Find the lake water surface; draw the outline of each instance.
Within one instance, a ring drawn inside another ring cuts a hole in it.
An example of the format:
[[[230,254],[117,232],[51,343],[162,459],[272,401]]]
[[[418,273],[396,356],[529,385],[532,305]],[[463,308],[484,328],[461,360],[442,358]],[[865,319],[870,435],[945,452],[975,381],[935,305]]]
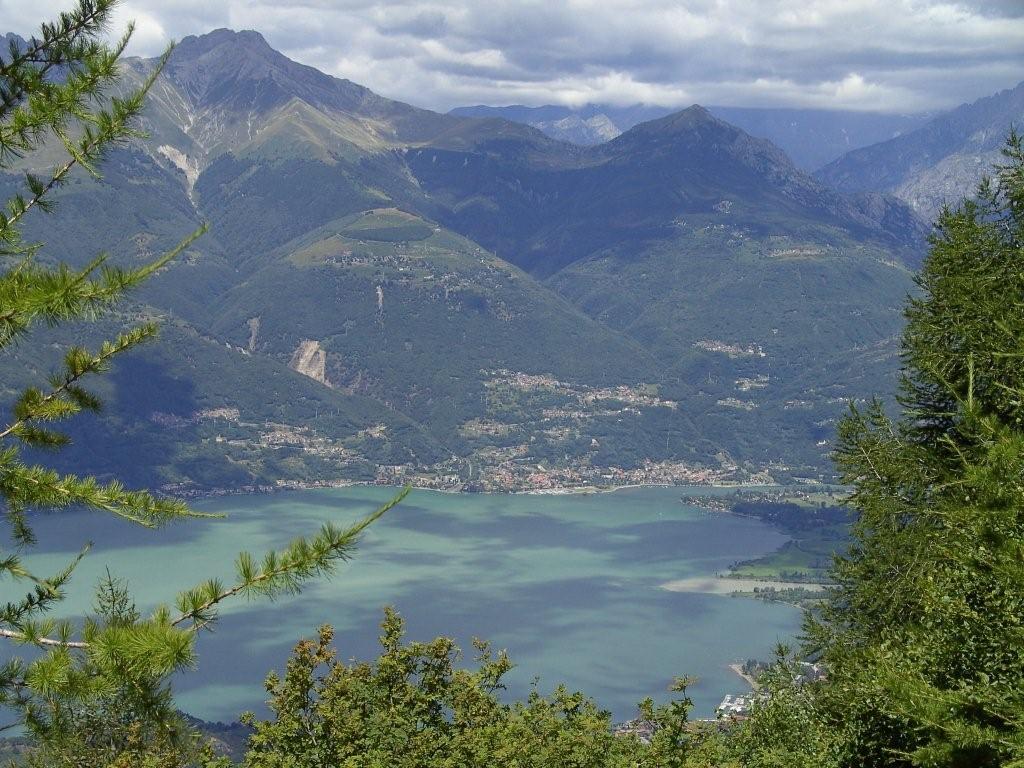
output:
[[[245,708],[261,711],[263,677],[270,669],[281,669],[293,644],[323,623],[334,624],[340,658],[374,659],[382,605],[393,604],[407,620],[410,638],[426,640],[442,633],[456,637],[464,649],[474,635],[508,650],[517,667],[509,678],[511,695],[523,696],[536,675],[544,693],[561,681],[592,696],[620,720],[635,715],[635,703],[648,694],[662,700],[673,675],[697,675],[695,716],[709,716],[724,693],[743,691],[744,684],[726,665],[750,657],[768,658],[776,642],[791,639],[799,629],[800,612],[788,606],[719,595],[670,592],[659,588],[665,581],[714,574],[738,560],[759,556],[781,545],[786,537],[759,521],[698,510],[679,501],[687,488],[647,488],[588,495],[473,495],[415,491],[367,532],[357,555],[330,581],[313,583],[297,598],[232,604],[214,631],[199,641],[199,667],[177,680],[178,704],[194,715],[211,720],[233,720]],[[141,530],[97,513],[46,516],[39,521],[37,532],[43,553],[28,558],[31,566],[43,574],[63,563],[87,537],[97,544],[77,571],[69,597],[72,609],[81,610],[91,602],[91,588],[109,563],[128,582],[140,607],[148,608],[211,575],[231,580],[235,553],[242,548],[257,554],[317,528],[322,521],[352,522],[395,493],[389,488],[353,487],[201,501],[199,510],[228,514],[227,520],[194,520],[155,532]]]

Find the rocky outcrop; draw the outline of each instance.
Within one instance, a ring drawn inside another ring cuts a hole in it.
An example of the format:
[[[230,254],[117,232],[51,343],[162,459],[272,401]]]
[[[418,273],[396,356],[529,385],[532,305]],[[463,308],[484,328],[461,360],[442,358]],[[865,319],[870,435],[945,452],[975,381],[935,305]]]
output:
[[[289,363],[289,367],[301,374],[317,381],[327,386],[331,386],[326,375],[326,353],[317,340],[302,340],[295,351]]]

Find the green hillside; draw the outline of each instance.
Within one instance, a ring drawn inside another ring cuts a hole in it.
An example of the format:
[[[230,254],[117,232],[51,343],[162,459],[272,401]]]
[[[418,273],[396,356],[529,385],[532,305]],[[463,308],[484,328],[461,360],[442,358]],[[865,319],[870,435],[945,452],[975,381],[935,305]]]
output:
[[[628,335],[656,358],[663,393],[686,404],[704,446],[717,446],[737,461],[772,467],[774,471],[816,474],[827,462],[834,422],[849,400],[890,389],[894,367],[893,343],[902,325],[900,306],[913,285],[909,268],[917,262],[921,226],[906,209],[887,201],[843,198],[796,169],[778,150],[695,107],[639,127],[602,146],[581,151],[577,157],[544,163],[530,149],[516,157],[506,145],[494,153],[421,152],[410,156],[410,166],[434,199],[447,203],[439,218],[532,272],[603,325]]]
[[[263,266],[224,296],[211,329],[218,337],[285,362],[294,358],[303,343],[315,342],[324,353],[323,378],[328,386],[372,396],[414,417],[455,452],[463,455],[468,447],[462,425],[487,414],[485,384],[497,369],[540,373],[599,386],[641,383],[654,377],[655,361],[640,345],[594,321],[519,270],[466,239],[429,222],[396,209],[377,209],[339,219],[274,251]]]
[[[135,486],[151,484],[180,493],[273,485],[277,482],[300,482],[374,478],[376,463],[435,462],[446,457],[439,444],[416,423],[369,398],[328,389],[271,358],[258,357],[214,339],[171,317],[157,315],[163,321],[159,339],[117,362],[109,375],[95,380],[91,388],[110,406],[98,415],[83,415],[68,427],[73,444],[59,454],[39,457],[56,468],[86,467],[99,477],[115,476]],[[17,375],[3,381],[8,402],[20,386],[37,381],[53,370],[61,351],[46,344],[45,329],[34,336],[41,344],[16,350]],[[149,311],[111,317],[78,330],[67,342],[94,346],[124,325],[153,314]],[[44,348],[45,354],[29,350]]]
[[[813,447],[833,434],[832,421],[848,402],[889,383],[895,360],[888,354],[869,355],[870,349],[889,349],[903,322],[898,307],[911,288],[910,272],[886,251],[836,237],[835,245],[822,245],[823,238],[754,237],[744,228],[692,222],[674,238],[667,238],[638,254],[613,248],[576,263],[552,277],[551,284],[598,320],[640,341],[664,363],[663,380],[683,382],[694,388],[705,418],[700,422],[704,433],[754,460],[822,462],[831,445]],[[771,444],[781,433],[785,444]]]

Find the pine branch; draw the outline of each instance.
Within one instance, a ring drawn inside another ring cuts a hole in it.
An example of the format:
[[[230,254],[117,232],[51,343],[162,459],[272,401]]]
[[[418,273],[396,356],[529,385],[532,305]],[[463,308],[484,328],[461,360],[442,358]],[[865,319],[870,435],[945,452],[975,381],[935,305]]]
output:
[[[33,195],[27,203],[16,206],[11,217],[3,223],[3,227],[13,227],[21,217],[62,181],[67,174],[77,165],[83,165],[88,169],[106,147],[133,134],[128,124],[137,117],[144,105],[145,95],[154,80],[152,75],[142,87],[125,99],[112,99],[111,110],[100,110],[95,114],[78,114],[79,121],[100,125],[100,131],[95,133],[87,128],[77,145],[67,136],[62,122],[47,119],[42,112],[35,122],[29,121],[8,130],[10,135],[4,136],[4,127],[0,129],[0,146],[17,143],[11,140],[19,136],[33,134],[48,125],[62,142],[70,158],[55,170],[48,181],[35,189]],[[81,90],[89,90],[85,85],[74,80],[69,80],[64,87],[70,93]],[[109,60],[107,67],[112,67],[121,53],[119,49],[106,53]],[[96,81],[95,89],[103,78],[99,71],[90,76]],[[121,44],[122,49],[127,42],[127,34]],[[113,72],[106,76],[112,77]]]
[[[25,620],[28,615],[42,613],[49,609],[51,605],[63,599],[62,589],[69,580],[78,565],[91,548],[91,542],[83,547],[80,551],[62,571],[49,578],[38,578],[22,567],[16,557],[6,558],[4,570],[16,579],[28,579],[34,583],[33,591],[16,603],[9,602],[0,609],[0,623],[8,625],[23,633]]]
[[[12,107],[8,119],[0,125],[0,162],[37,147],[46,130],[56,131],[67,127],[73,120],[84,127],[97,118],[86,110],[86,103],[100,99],[105,85],[114,81],[117,76],[117,61],[128,41],[127,34],[114,49],[92,41],[79,52],[81,56],[67,67],[67,77],[61,82],[54,82],[33,76],[28,88],[29,94],[24,102]]]
[[[254,571],[252,557],[244,553],[238,557],[239,583],[225,590],[213,581],[204,584],[179,596],[180,616],[170,621],[163,621],[164,611],[158,611],[154,621],[159,626],[173,628],[191,621],[191,625],[184,628],[188,633],[195,633],[208,626],[214,619],[213,609],[219,604],[237,595],[247,593],[273,597],[283,592],[294,592],[299,590],[303,582],[315,576],[329,573],[336,563],[350,558],[359,535],[370,525],[403,500],[412,489],[406,486],[398,495],[351,527],[339,531],[327,523],[313,540],[297,539],[285,551],[268,553],[264,562],[271,565]],[[94,642],[47,637],[31,628],[19,630],[0,629],[0,636],[23,643],[43,646],[85,649],[93,647]],[[99,632],[100,636],[110,632],[106,630]],[[132,628],[124,628],[127,633]]]
[[[10,60],[0,62],[0,81],[6,85],[0,92],[0,120],[9,109],[22,101],[30,85],[44,79],[53,68],[66,65],[82,57],[82,37],[89,37],[102,31],[112,12],[115,0],[81,0],[77,9],[61,14],[57,24],[43,24],[41,39],[33,37],[25,47],[19,51],[12,41]],[[25,75],[29,65],[39,65],[31,68],[30,78]],[[13,81],[15,87],[6,86]]]
[[[67,161],[55,169],[45,183],[28,174],[26,178],[31,195],[27,200],[17,194],[7,203],[8,215],[0,214],[0,243],[8,243],[8,250],[20,251],[20,236],[17,226],[21,218],[34,207],[47,208],[46,197],[61,184],[73,168],[81,166],[94,176],[99,176],[94,165],[110,147],[140,134],[131,127],[144,108],[146,96],[165,65],[174,46],[169,46],[141,86],[126,97],[111,97],[109,109],[100,109],[93,113],[85,111],[85,98],[98,98],[104,83],[111,81],[117,76],[117,63],[131,35],[131,27],[114,49],[102,49],[87,60],[85,72],[73,72],[62,85],[44,88],[23,107],[17,108],[8,124],[0,124],[0,167],[4,160],[4,155],[34,148],[33,141],[48,127],[62,142],[69,157]],[[67,127],[70,116],[74,116],[82,128],[82,137],[76,142],[69,139]]]
[[[80,348],[73,348],[67,353],[65,370],[57,386],[44,396],[36,389],[28,389],[19,400],[15,407],[16,420],[0,432],[0,439],[12,436],[24,437],[26,424],[34,420],[52,420],[64,418],[78,412],[82,408],[79,403],[64,398],[64,394],[74,390],[75,384],[86,375],[104,371],[113,357],[154,336],[158,327],[153,323],[148,323],[119,336],[112,342],[105,342],[98,353],[90,354]]]
[[[211,517],[191,510],[184,502],[176,499],[157,498],[145,491],[130,491],[117,481],[101,484],[91,477],[81,478],[71,475],[62,476],[51,470],[36,466],[28,466],[18,463],[0,464],[0,493],[11,507],[21,510],[29,507],[46,508],[66,508],[70,506],[83,506],[108,512],[148,528],[159,527],[173,520],[189,517]]]
[[[56,639],[45,637],[29,637],[20,632],[12,630],[0,629],[0,637],[11,639],[21,643],[32,644],[50,647],[61,647],[82,649],[90,647],[84,641],[76,641]]]
[[[192,620],[191,630],[199,631],[215,619],[212,611],[218,604],[238,594],[260,594],[271,598],[283,592],[297,592],[303,582],[315,576],[330,573],[337,562],[349,559],[360,534],[371,524],[403,500],[412,490],[407,486],[399,494],[353,526],[340,531],[330,524],[325,524],[318,535],[311,540],[299,538],[281,552],[271,552],[266,555],[262,567],[257,570],[252,556],[241,552],[236,562],[238,580],[234,586],[224,589],[214,580],[179,595],[178,604],[180,615],[170,622],[173,627]]]
[[[81,165],[95,175],[94,165],[108,148],[137,134],[130,126],[140,114],[144,106],[145,96],[165,62],[170,49],[141,87],[125,98],[111,98],[109,109],[100,109],[94,113],[85,112],[85,97],[97,95],[104,82],[112,80],[117,75],[117,61],[130,35],[130,29],[117,49],[102,52],[96,61],[89,61],[86,72],[72,74],[64,84],[50,88],[31,98],[25,108],[17,108],[9,125],[0,125],[0,163],[4,154],[33,148],[33,140],[47,127],[61,140],[69,156],[68,160],[53,171],[48,181],[44,183],[28,178],[28,185],[32,194],[28,201],[16,195],[8,204],[9,215],[0,219],[0,240],[16,244],[18,240],[16,226],[19,220],[59,185],[76,165]],[[68,138],[66,129],[68,118],[73,115],[82,127],[82,136],[77,143]]]
[[[209,228],[204,224],[167,253],[142,267],[130,270],[105,266],[105,256],[99,257],[81,270],[73,272],[63,265],[53,269],[44,269],[28,265],[0,276],[0,330],[0,349],[8,345],[15,337],[24,333],[37,320],[41,319],[53,326],[74,318],[86,317],[112,304],[179,255]]]

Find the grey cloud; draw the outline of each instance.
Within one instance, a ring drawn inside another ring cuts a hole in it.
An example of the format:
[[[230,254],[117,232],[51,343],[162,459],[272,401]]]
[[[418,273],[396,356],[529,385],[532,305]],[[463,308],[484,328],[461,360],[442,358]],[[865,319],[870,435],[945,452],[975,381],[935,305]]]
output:
[[[400,19],[386,19],[377,25],[377,30],[383,35],[405,35],[422,39],[435,39],[444,36],[448,28],[446,15],[439,11],[419,11]]]
[[[1015,19],[1024,18],[1024,3],[1019,0],[976,0],[965,4],[973,10],[984,15],[996,18],[1008,18]]]

